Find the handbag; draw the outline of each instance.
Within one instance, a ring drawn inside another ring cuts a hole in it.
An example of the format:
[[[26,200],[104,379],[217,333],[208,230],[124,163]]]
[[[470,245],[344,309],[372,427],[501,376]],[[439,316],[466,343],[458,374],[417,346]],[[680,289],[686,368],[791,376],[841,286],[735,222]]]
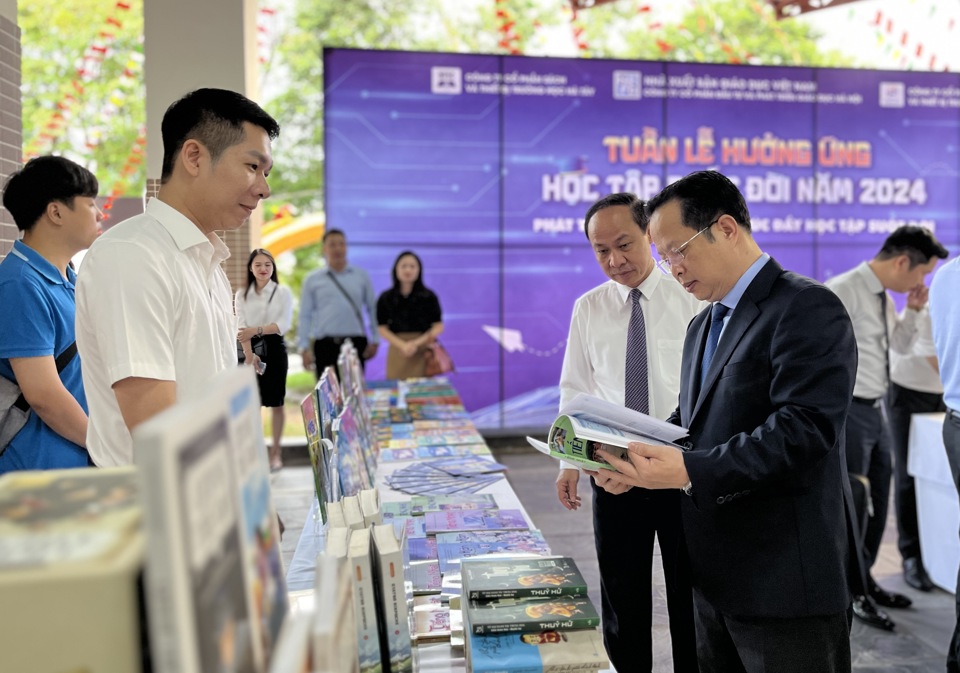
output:
[[[4,452],[11,441],[20,431],[29,419],[30,407],[16,382],[0,375],[0,456]],[[77,352],[76,342],[72,342],[55,360],[58,374],[62,372],[74,357]]]
[[[455,367],[452,359],[439,340],[435,340],[426,349],[424,355],[426,361],[425,376],[435,376],[448,373],[455,371]]]
[[[261,361],[266,361],[267,351],[267,346],[266,341],[262,336],[254,335],[251,339],[251,348],[253,353],[260,358]],[[245,363],[245,355],[243,349],[242,344],[238,339],[237,343],[238,363]],[[273,298],[279,285],[276,285],[267,301],[268,307]]]

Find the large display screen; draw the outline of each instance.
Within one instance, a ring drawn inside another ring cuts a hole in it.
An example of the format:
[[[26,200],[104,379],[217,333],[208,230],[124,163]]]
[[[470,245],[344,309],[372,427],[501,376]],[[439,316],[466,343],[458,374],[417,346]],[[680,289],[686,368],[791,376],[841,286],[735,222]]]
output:
[[[424,283],[439,295],[446,329],[442,339],[457,365],[453,380],[480,428],[507,431],[547,426],[556,414],[559,376],[573,301],[583,292],[605,281],[583,232],[583,215],[591,203],[610,192],[631,191],[646,199],[677,178],[696,170],[717,169],[735,180],[747,199],[758,244],[788,269],[823,280],[874,256],[887,233],[906,223],[928,227],[954,252],[960,242],[960,74],[747,66],[332,49],[324,51],[326,225],[346,231],[350,262],[368,270],[378,293],[391,285],[390,268],[400,250],[412,249],[424,260]],[[384,356],[368,364],[368,377],[383,377]]]

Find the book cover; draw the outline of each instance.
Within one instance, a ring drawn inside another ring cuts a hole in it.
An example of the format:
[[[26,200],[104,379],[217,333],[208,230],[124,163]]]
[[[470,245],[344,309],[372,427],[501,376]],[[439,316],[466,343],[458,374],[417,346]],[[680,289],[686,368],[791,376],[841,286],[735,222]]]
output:
[[[342,495],[354,495],[364,488],[372,487],[372,482],[367,469],[352,411],[349,406],[345,406],[340,416],[334,421],[333,428],[336,449],[339,459],[339,475]]]
[[[399,517],[409,517],[413,515],[410,502],[406,501],[402,502],[398,501],[380,502],[380,509],[381,515],[384,521],[392,520]]]
[[[429,593],[439,593],[441,590],[441,574],[438,561],[409,562],[409,579],[411,583],[413,594],[417,595]]]
[[[12,672],[95,670],[99,673],[128,673],[141,671],[141,598],[138,588],[146,557],[139,478],[134,467],[11,472],[0,477],[0,607],[0,669]]]
[[[377,603],[374,591],[374,574],[372,564],[371,534],[369,529],[351,530],[348,547],[348,560],[354,585],[354,609],[357,625],[357,638],[360,668],[360,673],[381,673],[381,652],[379,636]]]
[[[544,558],[502,559],[490,560],[476,559],[460,563],[464,594],[468,600],[487,600],[509,598],[527,598],[532,597],[545,598],[563,596],[587,596],[586,582],[573,560],[568,557],[549,557]]]
[[[468,656],[473,673],[589,673],[608,668],[609,664],[599,632],[595,629],[568,631],[546,631],[537,633],[477,635],[470,634],[467,638]]]
[[[375,525],[371,528],[374,547],[374,566],[379,607],[382,618],[381,640],[381,655],[383,663],[383,670],[393,673],[411,673],[413,669],[413,659],[409,620],[410,616],[401,548],[391,525]]]
[[[341,414],[343,401],[340,388],[335,369],[331,365],[324,369],[315,388],[317,395],[317,412],[320,424],[319,428],[321,437],[332,440],[332,422]]]
[[[311,633],[313,667],[315,672],[333,673],[351,673],[356,657],[356,637],[355,620],[353,614],[352,585],[344,558],[321,552],[317,559],[314,594],[315,600]]]
[[[473,456],[460,456],[431,460],[428,464],[432,467],[456,476],[465,475],[481,474],[505,471],[508,467],[487,457]]]
[[[318,500],[320,516],[323,523],[327,523],[326,502],[326,494],[324,485],[325,469],[321,439],[320,425],[317,406],[316,389],[307,394],[302,400],[300,405],[305,431],[309,458],[312,470],[315,490]]]
[[[438,547],[436,537],[432,537],[414,538],[407,540],[408,556],[408,561],[438,561]]]
[[[600,616],[591,601],[585,597],[564,597],[551,599],[503,599],[487,601],[468,601],[466,608],[469,614],[468,618],[472,634],[511,633],[525,633],[552,630],[565,630],[593,628],[600,624]]]
[[[263,438],[259,392],[252,372],[241,370],[224,378],[235,383],[226,385],[224,389],[232,391],[227,400],[233,475],[239,489],[239,507],[242,544],[245,558],[244,569],[249,601],[255,626],[255,650],[265,668],[289,610],[284,570],[282,560],[278,519],[272,498],[267,448]]]
[[[462,560],[492,555],[499,555],[525,553],[547,556],[551,554],[549,546],[545,540],[536,540],[532,538],[520,540],[506,540],[498,542],[464,542],[440,544],[438,540],[436,547],[438,559],[440,563],[441,572],[445,575],[452,572],[459,572]],[[521,533],[527,531],[515,531]]]
[[[259,620],[248,603],[237,487],[232,474],[226,401],[229,397],[219,376],[201,399],[183,400],[134,429],[134,459],[140,471],[149,563],[146,574],[148,619],[153,670],[159,673],[199,673],[224,670],[259,673],[265,670],[260,655]],[[224,374],[239,373],[246,368],[236,368]]]
[[[440,605],[432,605],[414,608],[413,617],[414,626],[413,639],[418,643],[449,640],[451,634],[450,611],[448,607]]]
[[[410,500],[411,513],[416,514],[423,514],[430,512],[449,510],[497,509],[497,504],[495,498],[492,494],[466,494],[454,496],[433,496],[415,495]]]
[[[321,452],[319,457],[322,457],[323,473],[322,483],[327,504],[339,501],[342,496],[340,480],[340,463],[339,452],[333,441],[326,438],[321,438]]]
[[[520,510],[449,510],[438,512],[429,512],[424,515],[426,534],[445,532],[480,530],[494,530],[529,529],[528,523]]]

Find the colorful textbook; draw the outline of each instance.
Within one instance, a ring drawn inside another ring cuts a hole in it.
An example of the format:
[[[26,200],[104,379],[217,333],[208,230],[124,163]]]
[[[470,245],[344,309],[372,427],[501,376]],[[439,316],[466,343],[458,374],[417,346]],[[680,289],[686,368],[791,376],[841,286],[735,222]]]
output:
[[[277,521],[270,497],[268,465],[259,422],[260,406],[253,370],[249,368],[232,368],[214,378],[202,397],[184,400],[137,427],[133,433],[135,461],[140,470],[148,558],[146,588],[153,670],[159,673],[197,673],[222,670],[256,673],[264,671],[288,607],[280,560]]]
[[[487,600],[511,598],[547,598],[565,596],[587,596],[587,583],[571,557],[533,557],[509,559],[472,559],[461,564],[461,570],[464,596],[469,600]]]

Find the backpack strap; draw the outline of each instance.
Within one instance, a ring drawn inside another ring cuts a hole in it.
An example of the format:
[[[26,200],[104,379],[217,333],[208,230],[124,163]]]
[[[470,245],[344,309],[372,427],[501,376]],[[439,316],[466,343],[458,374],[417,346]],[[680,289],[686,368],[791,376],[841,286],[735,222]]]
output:
[[[77,345],[75,340],[55,359],[58,374],[61,373],[77,354]],[[13,406],[25,412],[29,410],[29,405],[26,401],[22,392],[18,397]]]

